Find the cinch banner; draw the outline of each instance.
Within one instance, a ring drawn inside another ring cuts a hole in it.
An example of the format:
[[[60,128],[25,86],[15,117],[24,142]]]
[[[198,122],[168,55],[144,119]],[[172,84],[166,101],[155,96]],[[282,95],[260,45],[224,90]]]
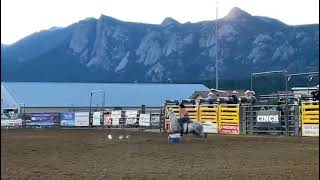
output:
[[[280,121],[281,118],[280,115],[281,114],[280,111],[274,110],[273,109],[267,110],[261,109],[263,110],[257,111],[257,115],[256,122],[257,120],[256,126],[259,127],[276,127],[281,126]]]

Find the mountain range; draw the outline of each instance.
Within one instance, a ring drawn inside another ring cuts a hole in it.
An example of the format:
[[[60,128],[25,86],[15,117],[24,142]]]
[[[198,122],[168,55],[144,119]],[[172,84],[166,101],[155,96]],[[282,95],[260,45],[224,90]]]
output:
[[[19,81],[26,82],[30,81],[95,82],[194,82],[215,79],[216,54],[218,58],[218,72],[221,79],[230,79],[235,80],[249,77],[251,73],[256,72],[276,70],[286,70],[291,73],[319,71],[319,24],[301,25],[292,26],[272,18],[257,16],[253,16],[239,8],[235,7],[223,18],[213,21],[205,21],[194,23],[181,23],[171,18],[165,18],[161,24],[147,24],[121,21],[112,17],[101,15],[99,19],[91,18],[85,19],[64,28],[55,27],[32,34],[10,45],[1,45],[1,81]],[[216,34],[216,24],[218,30]]]

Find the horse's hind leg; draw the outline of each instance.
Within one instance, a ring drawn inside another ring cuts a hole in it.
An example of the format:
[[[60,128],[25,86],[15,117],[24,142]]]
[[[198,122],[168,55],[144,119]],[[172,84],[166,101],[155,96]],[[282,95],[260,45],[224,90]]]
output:
[[[199,138],[203,137],[195,131],[193,131],[192,134],[197,137]]]

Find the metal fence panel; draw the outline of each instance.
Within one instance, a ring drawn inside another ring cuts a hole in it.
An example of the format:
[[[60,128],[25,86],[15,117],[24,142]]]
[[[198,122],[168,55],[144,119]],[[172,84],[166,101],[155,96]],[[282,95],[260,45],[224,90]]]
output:
[[[239,112],[240,114],[239,104],[220,104],[218,108],[218,116],[219,132],[223,134],[239,134],[240,132],[240,123]]]
[[[243,134],[275,134],[294,135],[298,135],[299,131],[299,105],[290,104],[288,105],[284,105],[280,106],[274,105],[241,105],[241,125],[242,125],[241,129]]]

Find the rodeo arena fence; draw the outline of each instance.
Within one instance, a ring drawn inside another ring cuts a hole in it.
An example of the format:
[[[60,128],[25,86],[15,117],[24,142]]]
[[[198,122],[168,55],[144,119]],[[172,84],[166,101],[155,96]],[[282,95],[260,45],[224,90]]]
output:
[[[98,111],[89,113],[89,111],[85,112],[71,112],[49,113],[5,113],[1,115],[1,129],[22,128],[90,128],[138,128],[161,129],[161,113],[162,108],[146,110],[143,107],[142,110],[122,110],[102,111]]]
[[[276,135],[299,136],[319,136],[319,101],[307,100],[303,100],[301,101],[295,98],[286,98],[283,102],[279,101],[277,105],[255,104],[252,99],[245,97],[241,97],[237,100],[230,100],[234,97],[223,97],[217,100],[218,101],[201,99],[197,101],[193,100],[184,100],[180,101],[176,100],[171,100],[165,101],[164,110],[164,125],[165,131],[169,126],[169,120],[167,115],[170,108],[177,116],[181,116],[179,105],[179,103],[183,103],[188,111],[189,113],[190,120],[200,122],[204,127],[204,131],[208,133],[233,134],[235,135],[248,134],[269,134]],[[237,102],[235,103],[228,103],[230,102]]]
[[[179,118],[181,115],[179,104],[183,103],[187,109],[191,121],[197,121],[202,124],[206,133],[214,133],[240,135],[247,134],[265,134],[295,136],[319,136],[319,101],[309,100],[302,100],[294,98],[286,98],[282,101],[279,101],[277,105],[263,104],[256,104],[254,99],[246,97],[221,97],[216,100],[208,100],[204,99],[196,100],[165,100],[163,107],[146,110],[145,106],[131,110],[117,109],[105,111],[83,112],[36,113],[6,113],[1,115],[1,128],[9,129],[14,128],[111,128],[130,128],[159,129],[159,131],[166,131],[169,127],[169,120],[167,115],[170,108]]]

